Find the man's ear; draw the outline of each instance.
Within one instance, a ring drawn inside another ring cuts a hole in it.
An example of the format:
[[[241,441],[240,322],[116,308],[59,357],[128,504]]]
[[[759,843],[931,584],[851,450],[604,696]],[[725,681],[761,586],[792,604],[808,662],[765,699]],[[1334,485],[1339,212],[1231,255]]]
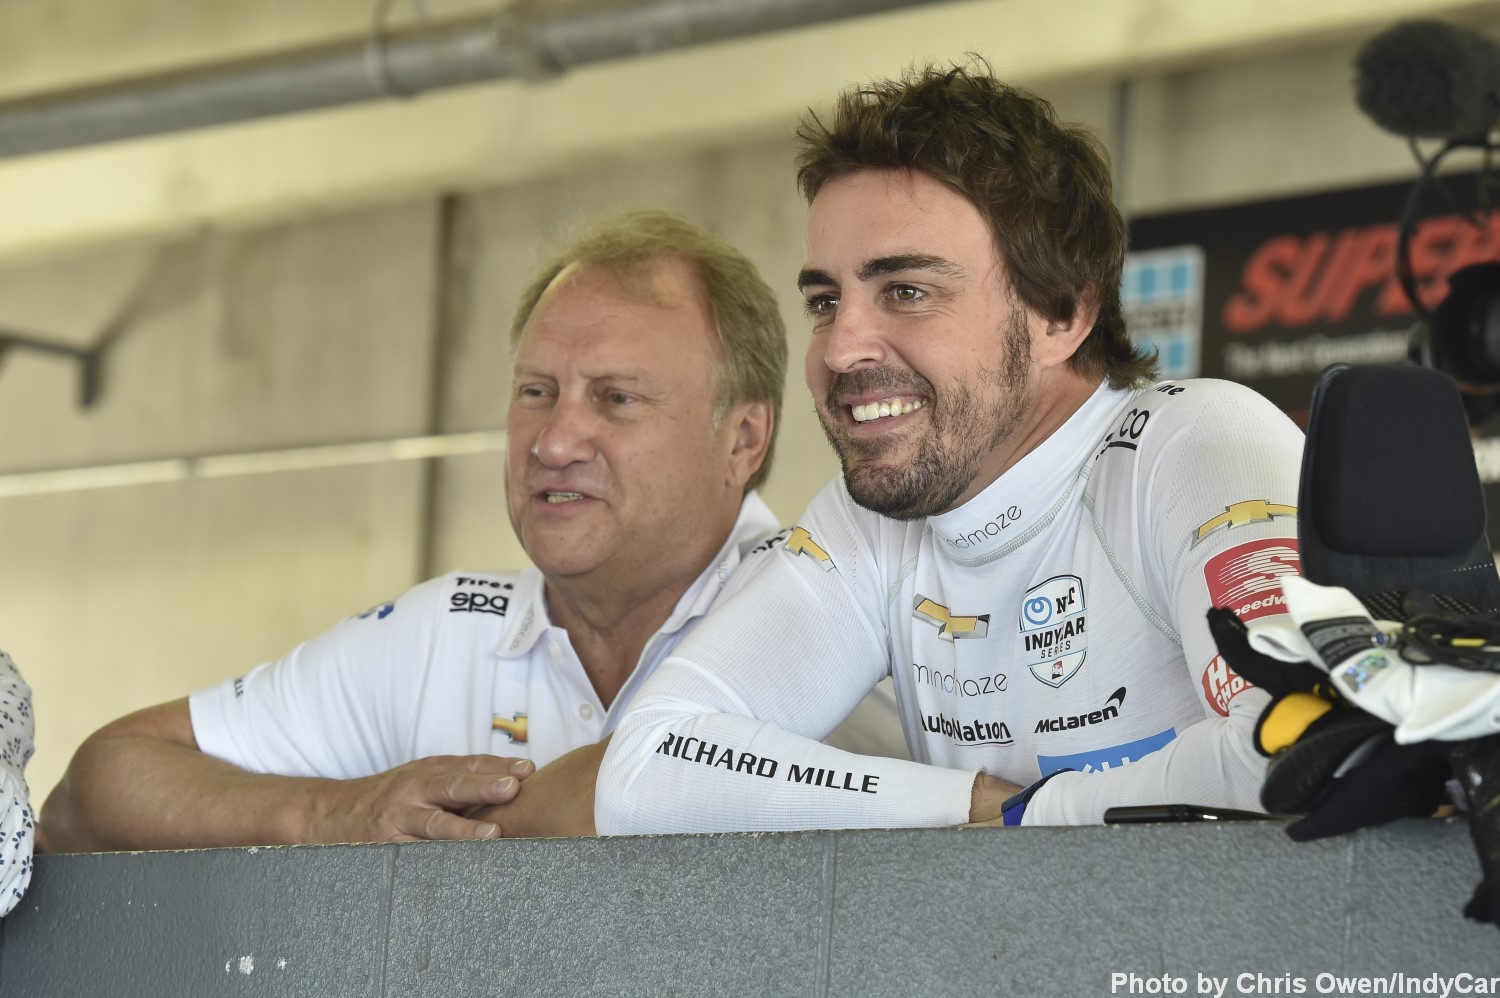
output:
[[[762,400],[742,403],[734,407],[726,414],[722,430],[729,445],[726,485],[742,491],[744,486],[764,462],[771,442],[775,418],[771,402]]]
[[[1074,355],[1093,328],[1099,313],[1097,289],[1090,283],[1079,295],[1071,317],[1067,319],[1048,320],[1042,333],[1033,344],[1033,355],[1040,367],[1045,368],[1066,363]]]

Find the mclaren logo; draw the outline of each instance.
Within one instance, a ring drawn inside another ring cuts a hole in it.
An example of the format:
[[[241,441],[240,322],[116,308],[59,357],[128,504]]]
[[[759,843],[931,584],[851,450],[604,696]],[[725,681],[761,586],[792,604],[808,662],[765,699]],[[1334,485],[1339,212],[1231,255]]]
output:
[[[498,715],[492,715],[492,730],[505,732],[508,736],[511,743],[526,743],[528,738],[527,713],[519,712],[508,718]]]
[[[834,565],[828,553],[813,540],[807,530],[799,526],[793,529],[785,544],[786,550],[793,554],[806,554],[812,558],[826,571],[832,570]]]
[[[987,637],[989,614],[973,616],[953,615],[948,608],[928,598],[918,595],[915,601],[913,616],[937,626],[939,637],[950,642],[957,639],[982,638]]]
[[[1105,722],[1118,716],[1127,692],[1126,687],[1121,687],[1111,695],[1102,709],[1078,715],[1063,715],[1039,721],[1034,733],[1055,732],[1069,730]]]
[[[1194,546],[1221,528],[1230,528],[1258,522],[1268,522],[1276,517],[1285,516],[1295,517],[1297,513],[1296,507],[1288,505],[1271,503],[1265,500],[1246,500],[1226,507],[1224,512],[1206,521],[1195,530],[1193,542]]]

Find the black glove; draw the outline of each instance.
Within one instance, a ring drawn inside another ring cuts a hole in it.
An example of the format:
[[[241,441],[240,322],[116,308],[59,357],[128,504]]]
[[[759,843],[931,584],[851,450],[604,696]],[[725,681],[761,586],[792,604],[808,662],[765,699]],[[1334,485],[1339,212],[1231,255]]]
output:
[[[1469,810],[1469,826],[1481,866],[1482,879],[1464,910],[1465,916],[1473,920],[1500,925],[1500,735],[1448,744],[1453,771],[1465,793]]]
[[[1255,725],[1255,747],[1272,759],[1261,792],[1261,804],[1271,813],[1304,816],[1287,827],[1289,836],[1301,842],[1385,823],[1398,817],[1431,815],[1442,801],[1450,770],[1446,745],[1434,742],[1405,746],[1395,744],[1392,725],[1346,703],[1331,684],[1327,673],[1308,662],[1285,662],[1260,653],[1248,644],[1248,629],[1230,610],[1212,608],[1206,617],[1220,653],[1239,675],[1270,693],[1273,698]]]
[[[1447,744],[1432,741],[1407,746],[1395,744],[1392,725],[1356,709],[1331,710],[1312,723],[1295,743],[1275,754],[1262,789],[1261,802],[1270,812],[1305,816],[1287,827],[1288,835],[1296,841],[1308,841],[1385,823],[1399,817],[1431,815],[1442,802],[1450,770]]]
[[[1326,699],[1337,699],[1337,693],[1330,685],[1327,673],[1308,662],[1286,662],[1261,653],[1249,645],[1247,628],[1230,609],[1212,608],[1206,613],[1209,629],[1221,655],[1235,672],[1249,682],[1277,698],[1292,692],[1314,692]]]

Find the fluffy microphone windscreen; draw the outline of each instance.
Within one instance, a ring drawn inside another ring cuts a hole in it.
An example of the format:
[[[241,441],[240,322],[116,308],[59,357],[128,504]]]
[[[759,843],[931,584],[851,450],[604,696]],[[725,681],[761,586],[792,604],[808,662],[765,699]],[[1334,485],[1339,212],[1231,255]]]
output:
[[[1485,136],[1500,117],[1500,45],[1470,30],[1437,21],[1409,21],[1398,24],[1368,41],[1356,57],[1356,100],[1359,108],[1383,129],[1402,136],[1467,139]]]

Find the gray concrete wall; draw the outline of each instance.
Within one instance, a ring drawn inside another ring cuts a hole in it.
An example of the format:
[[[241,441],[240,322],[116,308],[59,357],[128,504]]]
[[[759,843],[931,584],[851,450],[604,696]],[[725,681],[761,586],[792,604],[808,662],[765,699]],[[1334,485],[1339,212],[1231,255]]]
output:
[[[1295,845],[1274,825],[882,831],[320,847],[40,857],[31,891],[0,927],[0,994],[38,998],[83,996],[666,995],[1101,995],[1133,993],[1112,974],[1137,975],[1137,995],[1165,974],[1198,994],[1199,976],[1228,978],[1228,995],[1317,992],[1333,978],[1500,976],[1500,930],[1461,918],[1479,869],[1461,822],[1409,821],[1329,841]]]

